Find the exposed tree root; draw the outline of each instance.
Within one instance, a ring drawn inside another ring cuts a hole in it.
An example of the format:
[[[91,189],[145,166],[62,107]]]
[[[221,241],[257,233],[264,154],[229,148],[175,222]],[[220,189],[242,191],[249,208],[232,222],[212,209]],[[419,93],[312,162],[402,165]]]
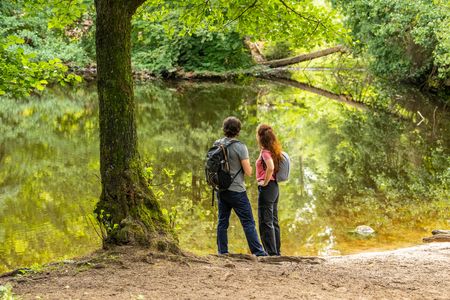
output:
[[[265,263],[275,263],[292,262],[297,263],[318,264],[323,262],[326,260],[323,258],[311,256],[261,256],[257,257],[253,255],[245,254],[226,254],[224,255],[210,255],[210,257],[229,260],[246,261],[258,262]]]

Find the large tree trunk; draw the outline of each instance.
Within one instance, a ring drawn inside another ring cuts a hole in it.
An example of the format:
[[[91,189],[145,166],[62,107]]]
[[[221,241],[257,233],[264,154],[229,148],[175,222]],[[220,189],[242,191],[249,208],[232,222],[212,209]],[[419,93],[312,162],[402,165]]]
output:
[[[265,65],[271,68],[283,67],[284,66],[295,64],[300,62],[307,61],[318,58],[322,57],[338,52],[344,52],[346,51],[344,46],[339,45],[339,46],[334,47],[305,54],[293,57],[275,60],[262,62],[259,64]]]
[[[102,192],[96,210],[99,221],[103,224],[106,235],[104,239],[105,244],[121,244],[125,243],[147,245],[155,242],[159,248],[175,245],[168,233],[167,221],[163,217],[159,205],[144,178],[137,148],[137,140],[135,114],[135,107],[131,66],[131,18],[137,8],[144,0],[95,0],[97,16],[96,27],[97,80],[99,103],[100,137],[100,167],[102,186]]]

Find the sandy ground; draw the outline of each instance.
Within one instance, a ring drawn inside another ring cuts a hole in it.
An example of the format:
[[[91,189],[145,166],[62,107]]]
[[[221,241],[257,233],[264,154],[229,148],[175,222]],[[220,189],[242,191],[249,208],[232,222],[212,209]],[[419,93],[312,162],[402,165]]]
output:
[[[263,261],[247,255],[198,257],[193,255],[178,256],[151,252],[148,250],[123,247],[107,252],[100,252],[78,260],[52,264],[39,272],[0,278],[0,284],[11,283],[14,293],[24,299],[220,299],[450,299],[450,243],[436,243],[392,251],[323,258],[304,258],[298,257],[274,258]]]

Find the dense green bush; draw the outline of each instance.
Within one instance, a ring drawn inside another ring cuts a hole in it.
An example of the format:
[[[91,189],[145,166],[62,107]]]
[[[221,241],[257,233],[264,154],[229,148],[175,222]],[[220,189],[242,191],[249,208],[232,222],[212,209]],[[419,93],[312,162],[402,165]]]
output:
[[[409,80],[419,82],[426,82],[431,86],[438,86],[450,79],[450,3],[445,0],[418,0],[414,1],[406,0],[333,0],[334,4],[340,7],[346,17],[346,24],[351,28],[356,47],[372,56],[371,68],[375,74],[397,80]]]
[[[132,42],[132,59],[133,67],[139,70],[149,70],[156,74],[165,71],[171,71],[175,69],[176,62],[179,52],[178,47],[174,41],[168,35],[165,28],[162,24],[150,23],[143,19],[142,15],[138,15],[133,21]]]
[[[80,44],[79,40],[75,40],[68,37],[62,29],[49,29],[49,19],[44,10],[29,14],[21,0],[9,3],[1,3],[0,8],[0,51],[0,67],[2,71],[0,75],[0,95],[5,95],[16,97],[24,96],[41,91],[50,83],[56,82],[62,84],[80,81],[81,77],[68,73],[67,63],[82,65],[90,61]]]
[[[42,91],[48,83],[55,82],[62,84],[71,82],[80,81],[81,77],[71,74],[66,74],[68,68],[57,58],[46,61],[36,60],[36,55],[33,53],[26,53],[22,47],[24,40],[14,36],[9,36],[5,38],[0,36],[0,70],[2,70],[0,77],[0,95],[7,95],[17,97],[28,95],[33,92]]]
[[[295,53],[292,50],[290,43],[287,41],[280,41],[282,42],[270,43],[271,42],[265,43],[263,50],[262,48],[263,53],[267,60],[274,60],[288,57],[293,55]]]
[[[251,59],[250,55],[244,46],[242,37],[237,32],[213,32],[206,30],[198,29],[192,34],[182,34],[183,26],[178,20],[180,16],[180,12],[175,11],[171,13],[169,20],[164,23],[153,21],[147,18],[147,12],[143,12],[136,16],[133,22],[134,29],[132,35],[132,41],[133,45],[132,56],[133,64],[136,69],[147,70],[155,74],[175,71],[179,67],[189,71],[199,70],[220,71],[232,69],[248,67],[251,63]],[[166,23],[171,23],[169,28]]]
[[[0,12],[0,24],[2,24],[0,31],[0,35],[4,37],[9,35],[13,35],[22,38],[24,42],[21,47],[27,53],[35,53],[37,60],[48,60],[57,58],[65,62],[70,62],[75,65],[81,66],[93,61],[93,57],[88,55],[85,50],[85,46],[81,37],[71,37],[68,30],[56,28],[50,29],[49,23],[51,19],[45,11],[29,14],[23,7],[17,6],[13,9],[5,9]],[[89,43],[95,43],[92,38]]]
[[[191,36],[186,36],[181,43],[180,55],[177,62],[187,70],[205,70],[222,71],[230,69],[245,68],[251,66],[251,56],[244,46],[243,39],[237,32],[219,33],[205,31],[199,31],[195,34]]]

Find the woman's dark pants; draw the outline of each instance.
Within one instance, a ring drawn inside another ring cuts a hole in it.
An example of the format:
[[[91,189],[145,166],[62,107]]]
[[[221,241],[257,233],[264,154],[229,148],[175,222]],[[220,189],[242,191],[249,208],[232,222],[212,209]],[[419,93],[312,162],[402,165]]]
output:
[[[252,254],[259,256],[263,256],[267,255],[259,241],[252,212],[250,203],[248,198],[246,192],[223,191],[219,193],[218,198],[219,198],[218,205],[219,213],[217,231],[217,241],[219,254],[223,254],[228,253],[228,245],[227,232],[231,210],[233,209],[239,218],[244,230],[247,241]]]
[[[277,208],[279,196],[279,188],[277,182],[271,180],[266,187],[258,186],[259,193],[258,200],[258,211],[259,229],[260,235],[264,248],[269,255],[280,255],[280,229],[278,221],[278,208]]]

